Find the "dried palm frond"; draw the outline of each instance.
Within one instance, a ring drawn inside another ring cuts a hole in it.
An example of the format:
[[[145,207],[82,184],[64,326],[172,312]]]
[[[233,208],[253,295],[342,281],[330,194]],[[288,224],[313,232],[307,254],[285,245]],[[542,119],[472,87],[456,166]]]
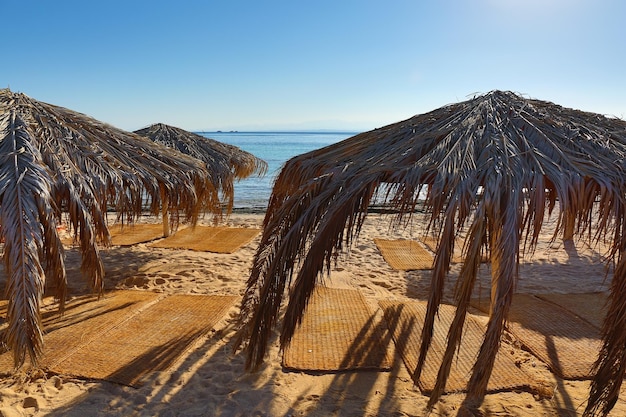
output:
[[[165,199],[171,214],[171,222],[174,227],[181,217],[194,223],[202,212],[209,211],[218,214],[222,212],[218,191],[211,181],[203,163],[138,135],[121,130],[74,111],[34,100],[23,94],[1,89],[0,94],[0,148],[1,230],[8,242],[4,252],[9,278],[7,289],[10,303],[7,339],[19,366],[29,354],[33,363],[41,352],[41,324],[38,318],[39,305],[46,279],[55,287],[62,307],[65,297],[65,280],[62,247],[55,225],[66,212],[82,254],[81,269],[96,291],[103,291],[104,270],[97,243],[107,244],[110,240],[105,213],[115,210],[123,221],[132,221],[146,210],[157,216]]]
[[[417,210],[421,190],[427,190],[423,206],[429,220],[427,228],[439,238],[437,247],[416,375],[418,379],[432,338],[435,319],[442,297],[457,234],[464,229],[469,233],[463,251],[466,259],[456,286],[457,314],[449,331],[448,346],[429,405],[436,403],[446,382],[453,355],[458,346],[482,253],[486,249],[491,259],[492,288],[490,320],[468,387],[468,403],[480,403],[485,393],[516,284],[520,253],[534,250],[547,213],[559,216],[553,240],[562,232],[588,234],[589,240],[611,236],[614,259],[626,246],[626,238],[622,237],[624,222],[624,190],[626,186],[626,122],[523,97],[510,92],[495,91],[381,128],[360,134],[333,145],[295,157],[286,163],[275,183],[264,222],[264,230],[242,302],[236,346],[246,348],[248,370],[261,364],[286,291],[289,295],[281,333],[281,347],[289,342],[317,282],[330,268],[333,255],[350,246],[360,230],[374,196],[383,193],[384,203],[396,213],[393,225],[401,228]],[[624,344],[615,343],[606,335],[623,332],[614,319],[605,321],[605,343],[623,354]],[[614,298],[612,313],[626,321],[625,290]],[[608,377],[619,388],[598,401],[607,405],[618,393],[624,368]],[[599,361],[600,368],[622,357],[609,349]],[[626,267],[614,274],[614,286],[626,279]],[[593,383],[602,387],[609,383],[598,376]]]
[[[7,316],[9,325],[4,336],[4,342],[17,353],[14,357],[16,367],[25,361],[26,354],[34,364],[43,349],[43,340],[41,326],[40,307],[44,288],[45,274],[49,275],[60,288],[59,296],[63,298],[66,287],[62,245],[56,233],[56,213],[51,193],[51,180],[48,169],[41,162],[41,157],[23,121],[13,112],[0,114],[0,221],[2,225],[0,232],[4,242],[4,253],[5,267],[8,279],[6,290],[8,298],[8,309]]]
[[[248,177],[254,174],[261,176],[267,172],[267,163],[252,154],[232,145],[227,144],[175,127],[160,123],[156,123],[146,128],[135,131],[139,135],[147,137],[153,141],[174,149],[191,156],[204,162],[210,175],[210,180],[222,193],[227,202],[227,210],[232,209],[233,199],[233,184],[234,180]]]

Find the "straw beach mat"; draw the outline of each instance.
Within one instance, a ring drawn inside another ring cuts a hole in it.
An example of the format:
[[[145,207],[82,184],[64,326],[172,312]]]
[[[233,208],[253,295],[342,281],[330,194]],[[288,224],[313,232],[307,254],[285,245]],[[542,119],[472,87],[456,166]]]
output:
[[[305,311],[302,322],[295,332],[289,344],[283,353],[283,366],[286,368],[307,371],[340,371],[361,369],[380,370],[390,370],[393,359],[393,343],[382,319],[372,314],[363,296],[358,290],[317,287]]]
[[[179,295],[165,296],[157,293],[127,290],[110,292],[99,299],[91,296],[69,301],[63,315],[59,316],[56,309],[44,311],[44,353],[39,365],[55,373],[91,379],[99,379],[135,387],[141,386],[145,377],[152,372],[166,370],[186,351],[197,338],[209,332],[235,302],[238,297],[226,296]],[[11,351],[0,355],[0,370],[7,375],[13,368],[13,359]]]
[[[132,224],[116,224],[109,226],[109,233],[111,237],[111,244],[117,246],[131,246],[136,244],[143,243],[158,239],[163,237],[163,224],[152,224],[134,223]],[[67,245],[73,245],[77,243],[71,235],[62,239],[62,242]]]
[[[163,237],[163,224],[126,224],[124,225],[116,224],[109,227],[109,232],[111,236],[111,241],[112,245],[123,246],[131,246],[136,244],[148,242]]]
[[[463,263],[464,262],[462,251],[464,243],[463,239],[456,239],[454,249],[453,255],[451,259],[451,263]],[[430,250],[434,253],[436,251],[438,243],[437,239],[431,236],[425,236],[420,238],[420,241]],[[488,257],[484,254],[481,258],[481,263],[488,263],[489,261]]]
[[[219,227],[198,226],[183,229],[168,237],[148,245],[152,247],[176,249],[184,249],[220,253],[232,253],[250,242],[260,233],[260,229],[254,228]]]
[[[425,301],[410,300],[405,302],[386,300],[382,300],[378,303],[384,311],[384,315],[398,350],[409,372],[413,375],[418,363],[421,336],[427,305]],[[460,346],[453,360],[444,393],[449,393],[465,391],[478,353],[484,337],[485,327],[469,313],[464,328]],[[432,342],[419,380],[414,376],[415,382],[426,395],[433,391],[446,348],[447,334],[456,310],[455,306],[442,304],[436,317]],[[533,378],[516,366],[513,357],[507,352],[499,351],[486,389],[491,392],[527,388],[535,385]]]
[[[592,377],[592,367],[602,346],[600,330],[588,321],[583,319],[562,306],[533,295],[518,294],[514,295],[508,318],[508,327],[510,332],[534,355],[549,366],[554,373],[565,379],[588,379]],[[487,313],[489,309],[489,301],[473,302],[473,304]]]
[[[432,254],[420,243],[416,241],[403,239],[397,240],[392,240],[375,238],[374,241],[386,262],[395,270],[419,270],[432,269],[434,258]]]
[[[537,294],[538,297],[545,301],[559,305],[584,320],[601,330],[606,312],[606,305],[608,298],[608,294],[604,292],[597,292],[595,293],[565,294]]]
[[[451,263],[463,263],[462,250],[462,246],[463,242],[457,239],[455,243],[453,255],[451,259]],[[419,239],[421,243],[423,243],[428,249],[434,253],[436,251],[438,243],[437,239],[431,236],[424,236]]]

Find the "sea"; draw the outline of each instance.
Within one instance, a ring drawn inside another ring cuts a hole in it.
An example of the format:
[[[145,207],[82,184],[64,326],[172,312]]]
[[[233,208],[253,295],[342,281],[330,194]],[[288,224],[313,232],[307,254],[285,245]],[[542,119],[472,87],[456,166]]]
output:
[[[357,134],[359,132],[337,131],[271,132],[231,132],[217,131],[219,132],[195,132],[201,135],[218,141],[236,146],[269,163],[267,173],[261,177],[254,175],[245,179],[237,181],[234,185],[234,212],[262,212],[266,210],[274,181],[285,163],[290,159],[295,156],[333,144]]]

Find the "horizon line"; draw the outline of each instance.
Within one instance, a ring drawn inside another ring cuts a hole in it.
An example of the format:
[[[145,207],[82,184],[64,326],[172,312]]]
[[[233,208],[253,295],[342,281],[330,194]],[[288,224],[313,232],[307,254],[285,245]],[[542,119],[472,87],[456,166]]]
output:
[[[219,129],[215,130],[211,129],[207,130],[199,129],[201,130],[194,130],[191,132],[198,133],[360,133],[366,130],[342,129],[252,129],[248,130],[228,129]]]

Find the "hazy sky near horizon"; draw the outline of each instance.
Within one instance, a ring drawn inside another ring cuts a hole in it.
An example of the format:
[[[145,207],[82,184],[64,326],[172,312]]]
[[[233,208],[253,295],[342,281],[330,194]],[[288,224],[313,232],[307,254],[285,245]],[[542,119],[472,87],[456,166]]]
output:
[[[626,2],[619,0],[421,0],[215,1],[167,1],[155,0],[65,1],[3,0],[0,33],[5,41],[3,63],[0,67],[0,85],[46,102],[76,110],[126,130],[135,130],[159,121],[190,130],[345,129],[359,131],[374,129],[493,89],[508,90],[569,107],[626,118]]]

